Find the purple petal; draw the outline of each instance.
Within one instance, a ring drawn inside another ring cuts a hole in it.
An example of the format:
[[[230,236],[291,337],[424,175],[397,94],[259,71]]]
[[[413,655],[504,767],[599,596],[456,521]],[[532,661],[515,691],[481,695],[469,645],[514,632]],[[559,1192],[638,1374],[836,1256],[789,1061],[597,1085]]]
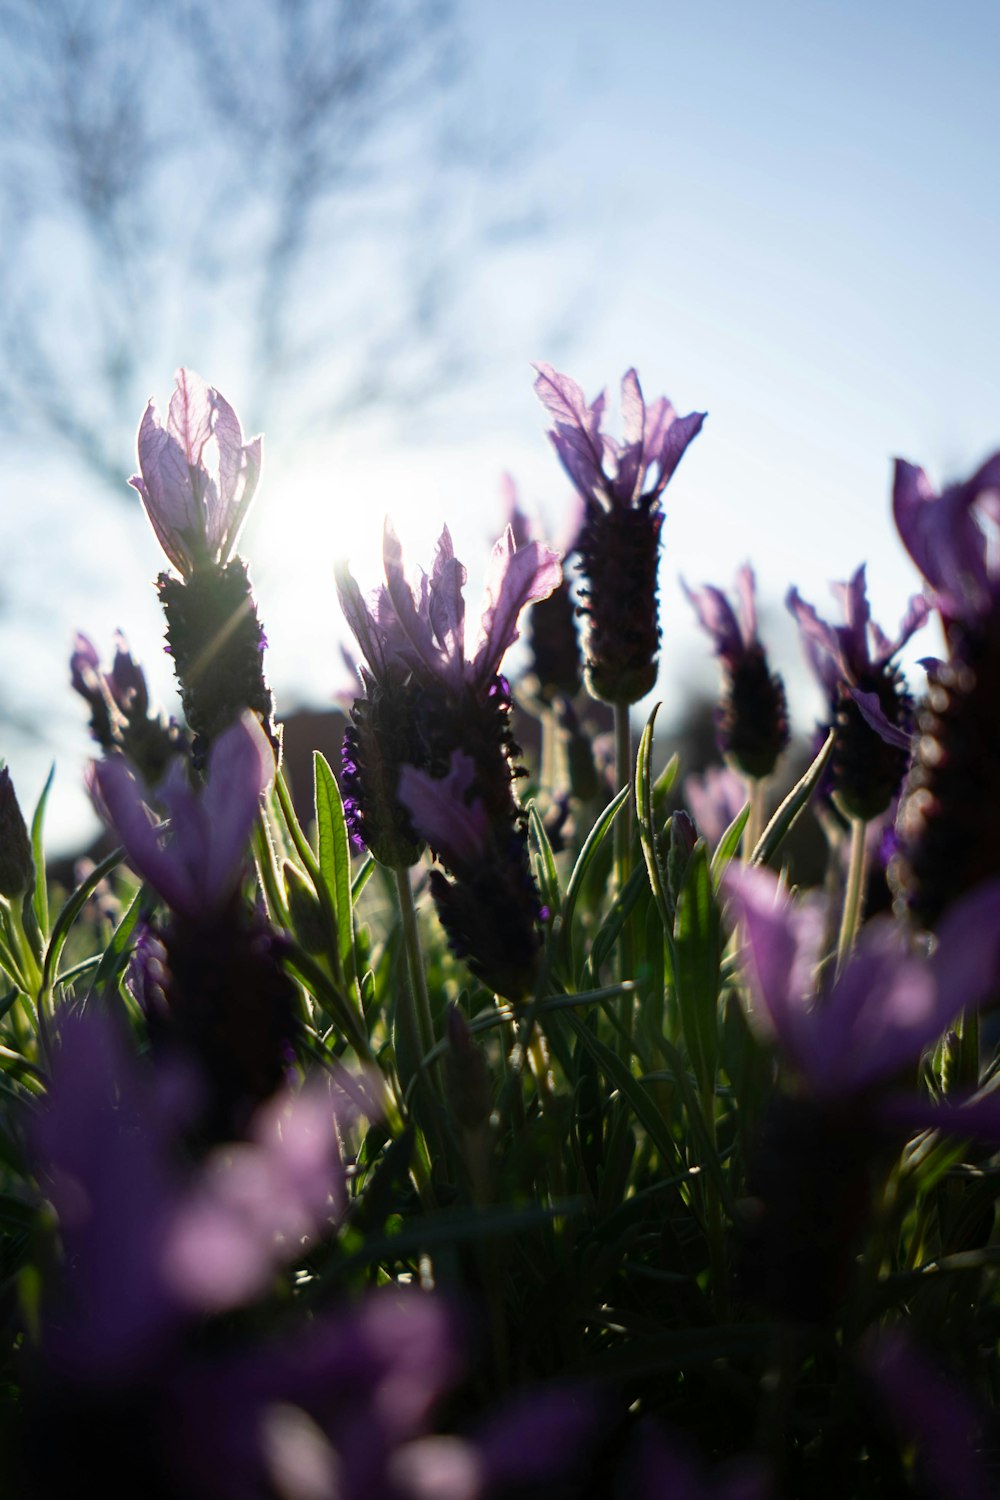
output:
[[[440,671],[441,659],[426,612],[418,611],[411,588],[405,577],[399,540],[388,518],[386,518],[383,536],[383,558],[388,594],[400,626],[419,661],[435,676]]]
[[[208,908],[223,903],[232,892],[240,879],[251,832],[258,815],[261,798],[274,776],[274,758],[272,748],[257,719],[248,712],[215,740],[210,753],[206,781],[201,798],[201,808],[207,823],[208,842],[201,878],[202,897]]]
[[[684,593],[695,610],[700,624],[713,641],[715,653],[725,662],[732,664],[741,659],[744,643],[740,623],[724,594],[718,588],[708,585],[699,590],[691,590],[682,578],[681,585]]]
[[[804,902],[797,905],[771,872],[753,867],[729,866],[723,878],[723,889],[732,906],[732,919],[740,924],[742,955],[754,1003],[748,1016],[753,1027],[767,1039],[776,1042],[807,1075],[813,1060],[812,1018],[807,1006],[824,936],[825,916],[817,905]]]
[[[528,518],[521,508],[516,483],[511,474],[505,471],[500,479],[502,506],[506,525],[510,526],[518,548],[527,545],[531,539],[531,530]]]
[[[129,863],[141,879],[148,882],[172,909],[197,915],[199,893],[192,885],[187,873],[167,849],[163,847],[155,828],[155,821],[144,799],[144,791],[122,757],[115,756],[94,764],[93,777],[101,805],[125,848]]]
[[[883,712],[877,693],[867,692],[852,687],[849,692],[866,723],[886,743],[907,752],[912,749],[912,735],[890,722]]]
[[[840,604],[847,625],[837,631],[842,656],[850,671],[858,674],[868,662],[868,628],[871,616],[866,590],[866,567],[863,563],[846,583],[831,583],[831,592]]]
[[[756,640],[758,631],[755,596],[755,574],[750,564],[743,564],[736,572],[736,587],[738,603],[737,611],[744,645],[749,648]]]
[[[934,602],[946,618],[974,618],[990,608],[992,593],[985,538],[971,508],[983,489],[996,487],[1000,455],[994,455],[966,485],[954,486],[937,496],[922,469],[897,458],[895,465],[893,489],[893,515],[903,543],[935,593]]]
[[[125,1381],[157,1369],[178,1328],[179,1315],[158,1274],[158,1254],[177,1201],[178,1187],[171,1168],[169,1123],[122,1037],[107,1017],[95,1011],[61,1017],[49,1092],[32,1130],[48,1195],[56,1209],[68,1257],[68,1298],[47,1338],[49,1357],[60,1371],[78,1379]]]
[[[203,450],[212,432],[213,392],[205,380],[193,371],[181,367],[175,375],[175,390],[170,400],[166,427],[168,432],[179,444],[189,465],[194,468],[200,467]]]
[[[398,797],[409,813],[417,833],[453,868],[474,868],[485,855],[489,832],[489,818],[481,800],[470,796],[476,776],[475,762],[461,750],[451,754],[448,775],[438,779],[408,764],[401,768],[398,785]]]
[[[675,418],[666,428],[658,448],[654,451],[651,444],[647,442],[646,459],[647,465],[655,460],[659,471],[654,493],[661,493],[677,468],[689,445],[700,432],[707,414],[694,412],[682,418]]]
[[[471,669],[472,680],[480,688],[485,687],[496,674],[506,652],[518,637],[518,620],[523,607],[547,597],[562,583],[562,565],[558,554],[541,543],[533,542],[524,548],[516,548],[510,527],[493,547],[487,578],[480,639]]]
[[[445,526],[439,539],[428,590],[428,616],[433,633],[441,649],[448,673],[457,681],[461,680],[464,664],[465,636],[465,605],[462,592],[467,578],[466,570],[454,555],[449,528]]]
[[[840,681],[849,674],[848,665],[844,659],[838,634],[834,629],[819,618],[814,607],[803,600],[793,586],[786,596],[786,605],[798,623],[807,657],[814,673],[830,699],[835,699]]]
[[[705,838],[710,847],[714,847],[747,802],[744,779],[729,767],[710,767],[700,775],[689,775],[683,782],[683,794],[697,825],[699,833]]]
[[[338,563],[335,567],[335,581],[341,609],[368,665],[378,677],[384,676],[386,664],[383,641],[374,616],[363,598],[361,591],[346,563]]]
[[[149,401],[140,425],[137,442],[141,477],[135,476],[129,481],[140,495],[155,534],[165,554],[183,576],[189,573],[193,565],[192,539],[199,536],[203,528],[202,510],[193,490],[190,469],[184,451],[176,439],[161,426],[155,414],[154,402]]]
[[[551,365],[539,363],[534,366],[539,373],[534,385],[535,392],[554,418],[556,425],[550,436],[562,463],[571,480],[585,497],[603,493],[605,488],[603,469],[604,451],[600,430],[605,400],[603,393],[588,407],[582,390],[571,378],[556,371]]]

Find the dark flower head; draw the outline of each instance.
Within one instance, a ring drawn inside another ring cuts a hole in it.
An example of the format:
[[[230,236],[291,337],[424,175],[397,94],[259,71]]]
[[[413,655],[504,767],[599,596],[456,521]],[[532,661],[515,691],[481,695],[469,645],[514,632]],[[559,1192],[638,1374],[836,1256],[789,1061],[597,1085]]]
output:
[[[174,723],[167,724],[161,715],[150,710],[149,693],[143,669],[131,654],[124,634],[118,630],[115,634],[115,653],[110,671],[102,670],[100,657],[92,641],[80,631],[76,634],[70,661],[71,685],[89,706],[91,716],[90,727],[94,739],[106,753],[122,750],[150,785],[157,784],[175,757],[186,754],[186,739]]]
[[[521,609],[557,588],[563,574],[557,553],[535,541],[518,547],[510,526],[493,548],[477,642],[467,655],[464,597],[465,569],[455,557],[448,528],[441,531],[431,575],[421,573],[415,585],[406,578],[399,540],[387,521],[384,540],[385,582],[368,603],[346,566],[337,571],[339,600],[365,660],[361,672],[364,694],[355,701],[343,753],[346,805],[352,833],[385,864],[400,869],[419,859],[422,842],[398,796],[399,770],[405,763],[444,777],[453,750],[475,755],[484,737],[492,746],[491,762],[507,784],[511,778],[502,754],[504,737],[497,673],[505,653],[517,638]]]
[[[623,443],[618,443],[601,432],[605,401],[603,393],[589,407],[578,384],[548,365],[539,364],[535,390],[555,421],[550,436],[564,468],[585,503],[585,519],[577,543],[585,582],[583,612],[587,620],[586,665],[588,688],[598,699],[628,705],[645,695],[655,683],[660,635],[657,599],[657,581],[662,514],[660,499],[688,445],[701,429],[705,414],[693,413],[680,419],[665,397],[646,407],[635,370],[628,371],[622,382]]]
[[[843,810],[850,816],[869,820],[885,810],[898,792],[909,762],[913,724],[913,702],[894,658],[927,617],[929,606],[919,595],[912,598],[895,639],[889,639],[872,620],[866,594],[865,568],[862,564],[849,581],[831,586],[844,611],[845,625],[829,626],[793,587],[787,597],[788,607],[798,622],[808,661],[826,693],[836,731],[832,763],[833,789]]]
[[[138,431],[139,474],[129,481],[140,495],[158,540],[170,561],[185,578],[201,566],[226,563],[230,559],[258,483],[261,464],[261,437],[244,442],[239,418],[223,396],[191,370],[179,369],[165,425],[161,424],[150,400]]]
[[[721,590],[708,585],[694,592],[681,582],[701,624],[712,640],[726,678],[723,699],[716,716],[719,747],[746,775],[758,779],[769,775],[789,739],[786,697],[781,679],[770,672],[766,654],[758,638],[753,571],[747,564],[737,572],[737,602],[735,610]]]
[[[34,862],[30,837],[7,766],[0,763],[0,894],[12,901],[22,896],[33,886],[35,878]]]

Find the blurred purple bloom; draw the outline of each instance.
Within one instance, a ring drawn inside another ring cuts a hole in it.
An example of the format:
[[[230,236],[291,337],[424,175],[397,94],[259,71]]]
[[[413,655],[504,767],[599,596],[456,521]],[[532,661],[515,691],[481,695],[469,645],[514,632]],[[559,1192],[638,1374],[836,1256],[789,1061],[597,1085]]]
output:
[[[647,1418],[641,1422],[621,1466],[622,1482],[613,1492],[615,1500],[676,1500],[764,1500],[771,1490],[758,1463],[729,1465],[710,1474],[702,1463],[669,1437],[660,1425]]]
[[[224,564],[231,556],[258,483],[261,463],[261,437],[245,443],[237,414],[219,392],[191,370],[179,369],[165,427],[158,419],[153,401],[149,402],[138,432],[139,474],[129,481],[139,493],[163,551],[184,578],[208,563]]]
[[[816,994],[815,976],[825,936],[825,913],[817,902],[796,902],[771,873],[763,869],[729,867],[723,882],[742,935],[744,967],[752,998],[750,1021],[758,1032],[778,1046],[816,1097],[836,1098],[859,1093],[914,1064],[962,1010],[976,1008],[993,995],[1000,973],[1000,882],[989,882],[953,905],[941,925],[938,941],[929,958],[915,954],[904,930],[889,919],[875,919],[864,928],[852,959],[824,993]]]
[[[723,834],[746,804],[746,788],[742,777],[729,767],[709,767],[700,775],[689,775],[683,782],[683,794],[700,833],[711,847],[716,846]]]
[[[843,608],[846,624],[834,627],[819,618],[814,607],[802,600],[795,588],[790,589],[786,601],[799,626],[808,661],[833,706],[843,688],[853,700],[866,723],[889,745],[908,751],[911,735],[887,717],[878,687],[890,669],[893,658],[927,619],[930,607],[920,595],[912,597],[895,638],[890,640],[871,618],[866,591],[865,566],[861,565],[847,582],[831,585],[832,592]]]
[[[49,1358],[68,1375],[102,1382],[125,1380],[162,1358],[177,1336],[177,1307],[161,1275],[160,1254],[181,1193],[181,1182],[171,1154],[177,1124],[162,1094],[142,1076],[117,1029],[104,1017],[94,1013],[63,1017],[47,1101],[34,1126],[34,1144],[41,1163],[43,1185],[57,1212],[71,1270],[66,1307],[51,1324],[47,1339]]]
[[[179,1413],[178,1454],[194,1486],[192,1494],[216,1500],[245,1500],[249,1496],[275,1494],[311,1500],[404,1500],[406,1492],[395,1478],[399,1450],[412,1453],[428,1423],[433,1407],[460,1372],[455,1324],[441,1300],[418,1292],[386,1291],[374,1293],[358,1307],[319,1316],[297,1334],[188,1366],[171,1394]],[[458,1491],[460,1500],[475,1500],[467,1491]]]
[[[628,370],[622,380],[621,395],[624,441],[620,444],[601,432],[606,399],[603,392],[588,406],[582,389],[569,377],[556,371],[550,364],[538,363],[535,391],[555,422],[550,437],[565,470],[581,497],[612,507],[650,509],[659,499],[689,444],[701,429],[706,414],[696,412],[680,418],[665,396],[646,406],[635,369]]]
[[[66,1251],[61,1298],[49,1303],[30,1399],[29,1462],[46,1494],[71,1493],[70,1478],[124,1493],[237,1500],[256,1494],[337,1494],[347,1500],[381,1500],[396,1494],[388,1474],[395,1446],[419,1438],[433,1404],[458,1373],[456,1329],[443,1303],[423,1294],[376,1293],[354,1309],[317,1315],[298,1334],[265,1342],[224,1340],[224,1354],[208,1354],[200,1330],[203,1317],[244,1305],[268,1289],[277,1270],[294,1262],[337,1219],[345,1197],[337,1134],[359,1106],[368,1110],[371,1091],[363,1080],[327,1077],[274,1101],[255,1117],[247,1141],[216,1151],[203,1164],[184,1164],[177,1137],[190,1109],[181,1077],[144,1070],[108,1018],[94,1012],[62,1019],[49,1093],[33,1128],[41,1182],[55,1206]],[[317,1477],[330,1481],[324,1490],[308,1488]],[[49,1441],[56,1422],[61,1442]]]
[[[258,812],[259,800],[273,775],[274,763],[270,745],[255,717],[248,713],[217,738],[210,753],[206,783],[199,795],[191,788],[185,765],[176,761],[156,796],[170,814],[171,836],[164,842],[149,808],[150,794],[131,772],[124,758],[117,755],[95,765],[93,774],[102,807],[125,848],[129,861],[141,879],[148,881],[173,911],[199,921],[222,906],[235,889],[241,876],[248,839]]]
[[[867,1352],[865,1363],[868,1373],[889,1410],[903,1445],[915,1447],[920,1467],[931,1482],[935,1493],[949,1500],[988,1500],[996,1493],[980,1451],[983,1440],[983,1416],[972,1397],[935,1367],[911,1342],[900,1328],[879,1335]]]
[[[968,480],[935,493],[923,469],[897,458],[894,471],[893,513],[901,539],[929,585],[933,606],[939,610],[947,628],[956,621],[974,624],[1000,605],[1000,558],[983,522],[995,528],[1000,515],[1000,452],[991,456]]]

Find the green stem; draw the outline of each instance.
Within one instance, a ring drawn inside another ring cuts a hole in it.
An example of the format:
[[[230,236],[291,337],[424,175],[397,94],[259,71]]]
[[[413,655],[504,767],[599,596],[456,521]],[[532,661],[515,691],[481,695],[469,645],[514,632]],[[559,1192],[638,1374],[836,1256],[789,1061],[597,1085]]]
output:
[[[860,818],[853,818],[851,826],[850,860],[837,951],[836,973],[840,974],[851,954],[860,924],[863,905],[867,867],[866,822]]]
[[[616,703],[614,707],[615,741],[615,777],[617,789],[634,782],[635,766],[632,745],[630,709],[628,704]],[[628,797],[614,824],[614,857],[617,894],[623,893],[631,872],[632,841],[634,816],[633,797]],[[634,979],[634,951],[631,919],[626,919],[622,927],[619,949],[619,976],[622,981]],[[623,1055],[627,1062],[630,1056],[635,999],[633,993],[625,993],[619,1002]]]
[[[425,1060],[434,1043],[432,1014],[420,944],[418,925],[409,868],[395,870],[398,902],[410,981],[408,1003],[398,1009],[422,1072],[426,1066]]]
[[[747,777],[747,791],[749,803],[749,813],[743,837],[743,862],[748,864],[764,830],[766,817],[766,780]]]

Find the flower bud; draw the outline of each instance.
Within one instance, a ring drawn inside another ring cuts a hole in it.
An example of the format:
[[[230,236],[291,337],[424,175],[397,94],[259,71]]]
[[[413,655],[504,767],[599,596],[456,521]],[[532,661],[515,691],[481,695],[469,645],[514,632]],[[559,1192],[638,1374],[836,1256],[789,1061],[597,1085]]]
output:
[[[23,895],[32,886],[35,875],[30,837],[14,789],[8,768],[4,766],[0,771],[0,895],[12,900]]]

